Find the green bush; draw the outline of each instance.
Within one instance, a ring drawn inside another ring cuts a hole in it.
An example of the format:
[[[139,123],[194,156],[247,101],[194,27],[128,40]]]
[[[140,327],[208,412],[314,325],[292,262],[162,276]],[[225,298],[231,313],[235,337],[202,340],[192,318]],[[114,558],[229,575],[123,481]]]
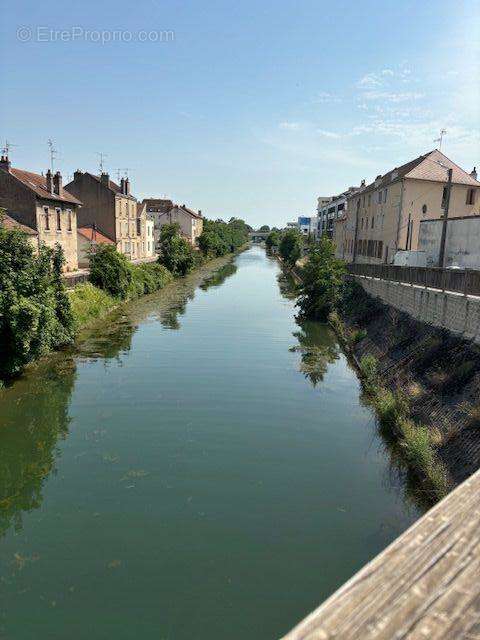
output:
[[[300,288],[300,294],[297,304],[303,317],[319,320],[326,320],[336,306],[340,299],[342,285],[345,266],[343,262],[335,258],[335,247],[331,240],[323,237],[318,245],[311,249],[308,260],[302,270],[302,282]]]
[[[3,228],[0,220],[0,377],[5,378],[18,374],[31,361],[60,346],[72,342],[74,333],[74,322],[66,292],[61,275],[64,258],[62,250],[58,244],[54,250],[43,246],[35,253],[25,234],[20,231]]]
[[[408,411],[408,403],[403,394],[380,388],[375,394],[373,400],[380,421],[383,427],[387,427],[390,431],[394,431],[397,428],[399,421],[405,417]]]
[[[133,281],[135,288],[135,294],[138,295],[150,294],[160,289],[173,280],[173,277],[166,267],[157,263],[145,263],[140,265],[132,266],[133,276]]]
[[[279,232],[275,230],[272,230],[267,237],[265,241],[267,251],[272,253],[273,249],[277,249],[280,245],[281,240],[281,236]]]
[[[104,291],[96,287],[90,283],[81,283],[69,292],[69,297],[76,328],[77,330],[92,321],[103,316],[117,304],[117,300]]]
[[[361,329],[353,332],[351,339],[352,344],[357,344],[367,336],[367,332],[365,329]]]
[[[126,299],[132,292],[134,288],[132,266],[124,254],[119,253],[113,245],[100,245],[95,253],[92,253],[90,257],[90,272],[89,279],[92,284],[102,289],[114,297],[122,299]]]
[[[369,387],[373,386],[377,383],[378,371],[378,361],[374,356],[370,355],[366,355],[361,358],[359,365],[360,369],[363,379],[364,383]]]
[[[282,236],[279,247],[279,253],[286,264],[291,267],[295,266],[296,262],[302,255],[303,239],[300,233],[297,229],[289,229]]]
[[[183,276],[190,272],[195,266],[195,262],[194,249],[188,241],[180,235],[180,226],[176,223],[172,223],[163,226],[161,230],[159,264],[163,265],[175,276]]]

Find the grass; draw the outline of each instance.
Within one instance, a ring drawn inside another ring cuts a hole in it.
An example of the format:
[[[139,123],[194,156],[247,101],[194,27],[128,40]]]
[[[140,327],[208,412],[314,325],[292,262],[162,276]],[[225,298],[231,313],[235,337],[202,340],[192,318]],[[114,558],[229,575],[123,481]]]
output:
[[[77,331],[94,320],[103,317],[118,304],[117,300],[104,291],[96,287],[90,283],[83,283],[76,286],[69,294],[70,301]]]

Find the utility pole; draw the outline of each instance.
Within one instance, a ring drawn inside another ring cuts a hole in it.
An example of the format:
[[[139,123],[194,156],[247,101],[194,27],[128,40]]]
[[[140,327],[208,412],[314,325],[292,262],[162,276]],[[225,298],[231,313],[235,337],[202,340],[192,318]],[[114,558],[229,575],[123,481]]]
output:
[[[452,176],[453,172],[450,167],[448,170],[448,178],[445,197],[442,230],[440,245],[439,258],[438,263],[438,267],[444,268],[445,256],[445,250],[449,209],[450,201],[451,188],[452,184]]]

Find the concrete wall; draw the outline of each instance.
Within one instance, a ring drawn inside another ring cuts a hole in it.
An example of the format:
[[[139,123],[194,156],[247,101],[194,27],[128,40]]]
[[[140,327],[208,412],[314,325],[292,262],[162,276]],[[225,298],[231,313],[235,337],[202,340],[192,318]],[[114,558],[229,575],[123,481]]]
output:
[[[422,288],[394,282],[355,276],[356,281],[360,284],[369,295],[379,298],[387,304],[407,313],[419,321],[448,330],[455,334],[480,344],[480,298]]]
[[[445,262],[446,266],[456,265],[471,269],[480,269],[480,216],[462,218],[455,218],[448,220],[446,241]],[[418,244],[418,249],[425,252],[427,256],[427,266],[437,266],[438,262],[443,221],[439,220],[422,220],[420,224],[420,228]]]

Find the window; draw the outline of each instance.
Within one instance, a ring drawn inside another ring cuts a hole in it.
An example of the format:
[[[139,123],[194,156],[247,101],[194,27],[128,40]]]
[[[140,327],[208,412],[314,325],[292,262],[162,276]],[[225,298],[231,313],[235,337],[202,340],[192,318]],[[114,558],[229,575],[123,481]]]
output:
[[[384,198],[383,202],[386,203],[387,199],[388,189],[385,189],[384,194]]]
[[[138,218],[137,221],[137,225],[136,232],[137,230],[137,235],[141,235],[141,219]]]
[[[369,221],[368,216],[365,220],[365,228],[368,229],[369,223]]]
[[[473,188],[469,189],[468,188],[467,195],[466,203],[467,205],[471,205],[475,204],[475,189]]]
[[[383,241],[378,241],[377,250],[377,258],[381,259],[383,254]]]
[[[427,211],[427,205],[425,204],[423,204],[422,209],[422,214],[425,215],[426,215]]]
[[[383,192],[379,191],[377,193],[377,200],[378,204],[381,204],[382,200],[382,193]]]
[[[369,194],[368,197],[368,206],[372,205],[371,204],[371,194]]]
[[[371,227],[373,230],[374,226],[374,216],[372,216],[371,223]]]
[[[70,209],[68,210],[67,211],[67,227],[68,231],[72,231],[72,213]]]
[[[61,211],[58,207],[56,210],[56,225],[57,231],[61,231]]]
[[[49,231],[50,230],[50,226],[49,211],[48,207],[44,207],[45,219],[45,230]]]

